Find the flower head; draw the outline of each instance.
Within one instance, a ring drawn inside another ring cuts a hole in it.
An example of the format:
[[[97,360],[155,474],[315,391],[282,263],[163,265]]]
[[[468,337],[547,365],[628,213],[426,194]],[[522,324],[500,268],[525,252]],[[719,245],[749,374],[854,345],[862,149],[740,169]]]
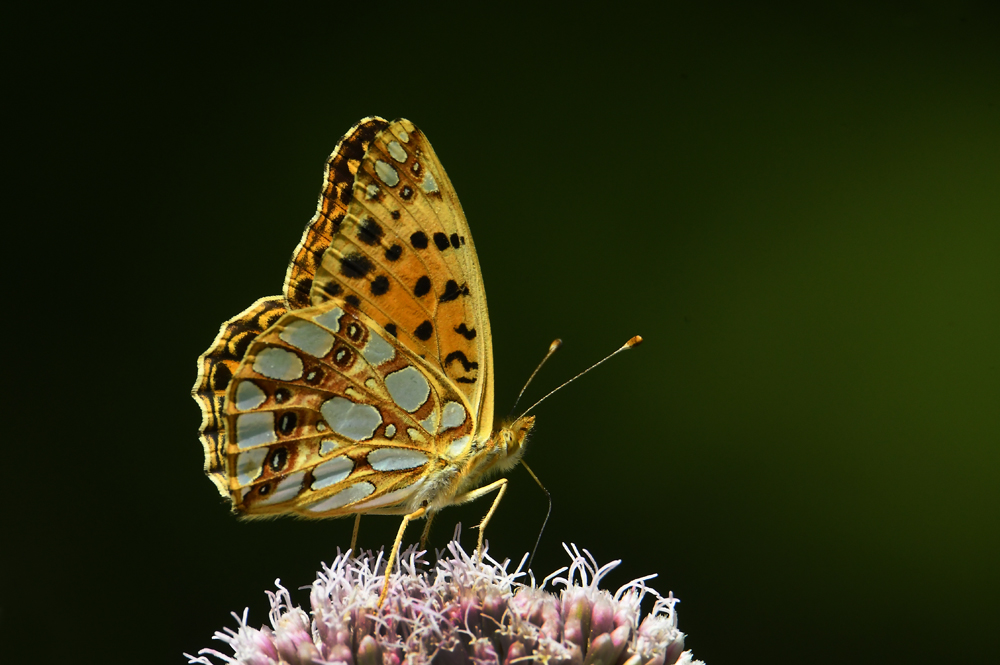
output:
[[[311,616],[292,604],[289,592],[276,580],[277,591],[268,593],[271,605],[270,627],[252,628],[247,623],[247,611],[236,617],[239,629],[215,633],[215,638],[228,644],[234,655],[204,648],[197,657],[188,655],[190,664],[217,665],[210,655],[224,662],[251,665],[337,663],[348,665],[501,665],[536,662],[554,665],[695,665],[689,651],[684,651],[684,634],[677,629],[676,597],[660,595],[646,584],[655,574],[627,583],[614,594],[598,588],[601,579],[621,562],[617,561],[599,567],[588,551],[564,546],[572,562],[537,584],[530,572],[523,572],[524,558],[514,572],[509,572],[510,561],[498,562],[487,555],[470,557],[454,539],[432,568],[424,560],[424,553],[411,546],[401,557],[383,607],[377,608],[384,572],[383,553],[340,554],[318,574],[310,593]],[[655,598],[652,611],[643,617],[639,607],[647,594]],[[559,596],[545,588],[562,586]]]

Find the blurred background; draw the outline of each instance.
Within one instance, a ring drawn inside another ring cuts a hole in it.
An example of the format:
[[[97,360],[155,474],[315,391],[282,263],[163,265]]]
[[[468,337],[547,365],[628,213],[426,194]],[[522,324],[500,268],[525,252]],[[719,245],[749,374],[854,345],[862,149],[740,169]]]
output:
[[[39,661],[180,663],[204,646],[246,606],[253,625],[267,622],[265,588],[305,586],[350,538],[351,521],[239,523],[202,473],[198,407],[189,395],[198,358],[223,322],[260,297],[279,293],[287,261],[315,207],[324,161],[341,135],[362,116],[408,117],[427,133],[458,191],[479,250],[488,296],[497,362],[497,412],[504,413],[554,337],[565,344],[529,390],[525,405],[638,333],[647,340],[543,404],[526,458],[554,496],[554,510],[534,567],[541,577],[567,562],[562,541],[588,548],[600,562],[622,559],[607,586],[657,572],[653,587],[679,596],[679,626],[695,656],[708,662],[871,663],[946,657],[976,663],[995,657],[1000,570],[1000,16],[996,2],[901,2],[616,4],[599,10],[382,4],[329,2],[311,11],[79,5],[8,17],[7,66],[11,171],[6,253],[18,304],[8,319],[10,383],[3,617],[14,651]],[[519,468],[487,534],[493,556],[518,559],[531,548],[545,514],[545,497]],[[442,548],[457,522],[476,524],[490,504],[481,501],[441,513],[431,543]],[[375,516],[362,521],[361,546],[390,544],[399,520]]]

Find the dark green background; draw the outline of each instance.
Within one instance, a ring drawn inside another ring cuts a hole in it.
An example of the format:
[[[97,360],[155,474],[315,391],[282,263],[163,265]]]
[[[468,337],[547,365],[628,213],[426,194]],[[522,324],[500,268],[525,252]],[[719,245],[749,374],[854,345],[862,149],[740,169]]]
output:
[[[265,591],[277,576],[292,589],[310,583],[317,567],[350,541],[350,521],[238,523],[202,474],[198,409],[189,396],[196,361],[224,319],[280,288],[287,260],[315,206],[324,160],[342,133],[362,116],[409,117],[429,135],[460,195],[480,252],[495,337],[498,412],[504,412],[553,337],[566,343],[527,395],[533,399],[638,333],[647,341],[541,406],[527,459],[554,495],[554,513],[535,567],[543,574],[565,563],[562,540],[588,548],[602,562],[623,559],[609,586],[656,571],[655,587],[681,597],[680,626],[696,656],[713,665],[737,662],[869,663],[938,658],[979,662],[995,658],[1000,574],[1000,18],[994,2],[855,3],[613,5],[597,11],[495,7],[428,12],[421,4],[384,4],[377,10],[333,3],[298,16],[244,8],[229,14],[177,9],[47,8],[42,15],[12,17],[8,106],[20,113],[7,129],[15,164],[6,253],[15,288],[7,318],[11,400],[7,422],[6,591],[1,606],[7,642],[37,661],[182,663],[247,605],[254,625],[266,622]],[[488,531],[492,554],[517,558],[532,545],[545,511],[544,497],[522,470]],[[433,543],[441,547],[456,522],[473,525],[489,505],[483,501],[441,514]],[[388,544],[399,521],[383,517],[363,521],[362,546]]]

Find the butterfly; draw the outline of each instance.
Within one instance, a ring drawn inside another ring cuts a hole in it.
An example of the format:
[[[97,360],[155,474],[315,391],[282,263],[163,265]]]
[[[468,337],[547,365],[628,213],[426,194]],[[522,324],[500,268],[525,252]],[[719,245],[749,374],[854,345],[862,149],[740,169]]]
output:
[[[478,550],[482,551],[484,529],[506,489],[506,478],[479,486],[485,475],[509,470],[519,462],[535,417],[525,416],[494,429],[494,374],[491,332],[483,281],[470,230],[453,186],[426,137],[408,120],[361,119],[340,141],[326,164],[325,181],[318,207],[291,259],[282,295],[262,298],[223,325],[211,346],[200,358],[193,394],[204,415],[199,435],[204,447],[206,473],[237,514],[250,518],[284,515],[319,518],[366,514],[404,515],[388,562],[380,606],[388,587],[388,577],[408,521],[426,516],[425,538],[433,516],[443,508],[497,492],[493,505],[479,527]]]

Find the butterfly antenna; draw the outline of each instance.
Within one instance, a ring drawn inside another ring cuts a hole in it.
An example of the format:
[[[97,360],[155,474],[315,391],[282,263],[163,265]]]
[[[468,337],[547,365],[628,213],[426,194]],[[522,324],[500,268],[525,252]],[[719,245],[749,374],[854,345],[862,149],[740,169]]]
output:
[[[521,390],[510,411],[512,415],[524,393],[540,369],[553,354],[557,350],[561,347],[562,343],[561,339],[556,339],[551,343],[547,353],[530,376],[524,386]]]
[[[528,567],[529,571],[536,552],[552,511],[552,499],[550,494],[533,471],[522,460],[521,464],[545,493],[548,499],[548,510],[528,561]]]
[[[643,340],[639,335],[633,337],[617,350],[559,386],[543,397],[525,411],[519,418],[526,415],[546,399],[556,392],[618,354],[639,345]]]

